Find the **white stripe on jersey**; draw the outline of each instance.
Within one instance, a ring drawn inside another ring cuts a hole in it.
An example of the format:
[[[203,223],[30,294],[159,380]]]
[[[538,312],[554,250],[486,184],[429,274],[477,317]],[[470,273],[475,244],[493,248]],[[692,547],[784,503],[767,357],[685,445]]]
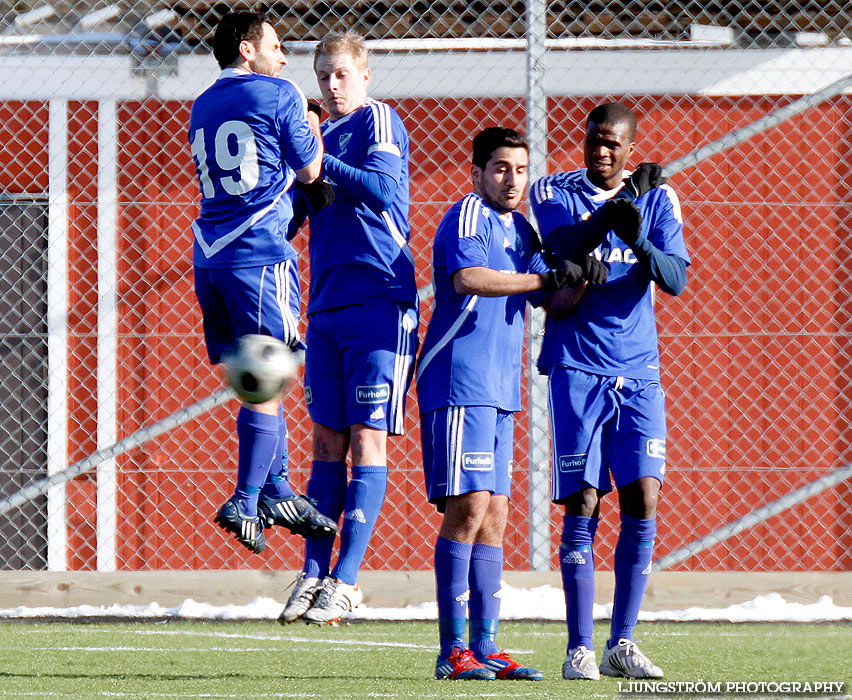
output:
[[[447,496],[460,495],[462,468],[461,470],[464,430],[465,406],[453,406],[448,408],[448,426],[447,430],[448,436],[448,456],[447,463],[448,467]]]
[[[540,179],[534,184],[533,191],[533,196],[536,202],[539,203],[553,198],[552,176],[547,176]]]
[[[281,311],[284,330],[284,342],[291,346],[299,341],[298,320],[291,308],[290,303],[292,296],[292,288],[290,284],[291,270],[294,263],[292,259],[277,264],[274,268],[277,288],[277,298],[279,307]]]
[[[412,336],[411,329],[406,327],[407,310],[400,309],[398,313],[398,336],[394,367],[393,389],[389,403],[388,414],[388,424],[390,431],[399,434],[404,433],[404,416],[403,405],[407,387],[407,380],[412,357]]]
[[[392,133],[390,109],[386,104],[370,100],[369,105],[372,111],[374,120],[374,141],[377,143],[392,143]]]
[[[417,370],[419,376],[442,348],[452,340],[475,306],[479,298],[479,295],[472,295],[457,319],[447,331],[443,337],[439,340],[425,356],[421,356]]]
[[[386,152],[399,157],[402,155],[400,150],[396,144],[390,143],[376,143],[368,148],[367,155],[369,155],[375,152]]]
[[[470,237],[476,234],[481,207],[481,199],[475,195],[467,195],[462,201],[462,205],[459,220],[458,234],[459,238]]]
[[[396,226],[387,210],[383,211],[382,216],[394,241],[399,245],[404,255],[414,267],[414,260],[406,239]]]
[[[198,243],[205,257],[210,258],[232,242],[248,229],[253,226],[264,216],[276,207],[280,199],[289,188],[293,181],[293,174],[291,170],[288,174],[285,186],[282,190],[271,203],[256,213],[236,228],[232,230],[227,234],[218,238],[213,244],[208,245],[202,235],[201,230],[196,221],[192,222],[191,226],[195,239]]]

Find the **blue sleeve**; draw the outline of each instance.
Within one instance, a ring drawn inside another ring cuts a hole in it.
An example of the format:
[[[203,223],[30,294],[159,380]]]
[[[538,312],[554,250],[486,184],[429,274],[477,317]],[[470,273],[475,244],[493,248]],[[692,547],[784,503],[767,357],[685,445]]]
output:
[[[285,164],[295,171],[303,168],[310,164],[316,157],[320,148],[319,141],[311,129],[307,120],[307,100],[300,90],[292,83],[284,80],[284,84],[279,91],[277,115],[280,137],[279,143]]]
[[[362,201],[372,210],[379,212],[386,210],[394,200],[399,183],[402,166],[401,158],[391,153],[375,151],[365,158],[361,168],[348,165],[332,155],[323,154],[323,170],[340,189],[345,191],[346,195]]]
[[[289,224],[285,239],[289,241],[293,239],[308,216],[309,210],[308,201],[304,192],[298,189],[294,189],[293,194],[293,215]]]
[[[356,167],[327,154],[323,160],[324,170],[342,191],[338,193],[360,200],[373,211],[380,212],[387,210],[395,199],[408,152],[408,134],[400,117],[388,104],[371,100],[359,125],[364,160]]]
[[[687,261],[674,254],[666,254],[658,248],[645,236],[641,236],[632,247],[638,261],[646,267],[652,280],[664,291],[672,295],[676,296],[684,291],[687,280]]]
[[[642,235],[632,247],[639,263],[644,265],[653,281],[664,291],[673,295],[681,294],[685,288],[687,280],[687,268],[690,262],[683,235],[683,225],[678,198],[671,187],[663,185],[643,207],[643,218],[651,224],[646,236]]]
[[[605,237],[607,229],[601,225],[600,215],[594,212],[584,220],[579,220],[577,215],[560,189],[550,185],[547,179],[543,179],[536,182],[532,190],[531,207],[538,223],[546,250],[559,260],[570,260],[575,262],[595,249]]]
[[[550,268],[541,253],[535,251],[530,259],[527,270],[528,273],[537,273],[539,274],[547,272]],[[553,294],[553,290],[537,290],[527,293],[527,300],[533,307],[538,307]]]
[[[484,223],[484,219],[481,215],[482,207],[477,202],[474,214],[465,216],[460,226],[457,222],[465,211],[464,207],[457,209],[455,221],[444,229],[446,242],[444,248],[447,275],[451,278],[454,273],[460,269],[474,267],[487,267],[490,230]]]

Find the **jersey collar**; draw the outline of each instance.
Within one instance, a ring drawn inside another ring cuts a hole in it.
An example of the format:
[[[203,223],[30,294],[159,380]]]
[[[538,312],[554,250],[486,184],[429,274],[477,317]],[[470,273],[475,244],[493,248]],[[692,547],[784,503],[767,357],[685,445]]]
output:
[[[583,167],[580,171],[580,175],[585,186],[593,192],[591,199],[595,202],[602,202],[613,198],[624,186],[623,181],[618,187],[608,190],[603,189],[593,184],[587,177],[587,169]],[[623,174],[625,178],[630,175],[631,171],[625,170]]]
[[[221,72],[217,80],[236,77],[241,77],[253,74],[252,72],[246,69],[240,68],[224,68]]]

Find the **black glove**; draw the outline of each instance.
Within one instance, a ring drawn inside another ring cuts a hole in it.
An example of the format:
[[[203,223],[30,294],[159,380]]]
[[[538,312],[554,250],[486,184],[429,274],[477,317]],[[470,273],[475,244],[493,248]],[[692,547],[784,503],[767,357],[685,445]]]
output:
[[[304,192],[310,205],[311,213],[316,213],[334,202],[335,198],[334,188],[330,182],[321,176],[307,184],[296,181],[296,187]]]
[[[656,163],[645,162],[641,164],[634,170],[632,174],[623,181],[623,187],[615,197],[633,200],[643,195],[652,189],[664,184],[667,180],[662,174],[663,167]]]
[[[588,255],[581,259],[580,264],[582,271],[582,278],[592,284],[604,284],[608,278],[608,269],[605,264],[592,255]]]
[[[582,268],[578,265],[572,262],[566,260],[558,263],[557,267],[553,268],[542,274],[543,282],[543,289],[547,291],[553,291],[568,286],[575,286],[583,280],[583,275]]]
[[[642,218],[638,208],[631,200],[614,198],[604,204],[601,209],[605,211],[605,219],[609,227],[628,245],[632,245],[640,237]]]
[[[312,101],[308,101],[307,108],[308,108],[308,112],[312,112],[317,115],[321,120],[322,116],[322,109],[319,103]]]

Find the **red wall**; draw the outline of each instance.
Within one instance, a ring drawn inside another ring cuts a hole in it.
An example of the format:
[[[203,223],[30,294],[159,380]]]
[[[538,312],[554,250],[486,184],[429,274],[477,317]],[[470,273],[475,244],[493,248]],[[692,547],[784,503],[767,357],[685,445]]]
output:
[[[688,245],[693,259],[687,291],[676,300],[659,295],[658,311],[670,427],[667,480],[660,512],[659,557],[852,460],[846,388],[850,373],[850,248],[849,97],[817,108],[671,179],[682,203]],[[186,102],[126,102],[119,106],[120,438],[213,392],[222,384],[206,362],[192,286],[190,223],[196,212],[197,188],[185,137],[189,106]],[[300,564],[301,541],[273,533],[265,555],[246,555],[209,522],[217,507],[230,493],[236,471],[232,404],[119,458],[119,568],[128,569],[261,567],[294,568]],[[69,103],[70,291],[70,461],[77,460],[95,450],[97,138],[97,104]],[[395,104],[411,132],[412,245],[421,286],[429,280],[430,242],[442,213],[469,188],[469,140],[480,127],[497,124],[524,128],[523,102],[515,99],[461,100],[406,100]],[[852,494],[847,482],[686,561],[684,569],[800,570],[852,568]],[[793,100],[788,97],[654,97],[629,102],[641,116],[635,161],[669,162]],[[406,434],[390,450],[391,484],[366,568],[428,569],[438,520],[423,498],[416,399],[411,391]],[[21,140],[23,152],[0,172],[0,186],[17,193],[46,191],[46,103],[0,103],[0,138]],[[594,101],[561,97],[549,103],[549,171],[579,167],[583,120]],[[75,569],[95,568],[95,489],[86,475],[69,485],[69,563]],[[519,413],[513,502],[506,552],[507,568],[528,568],[526,416]],[[303,488],[309,471],[310,427],[298,388],[289,399],[293,482]],[[617,528],[615,509],[604,516],[597,550],[608,566]],[[552,523],[554,550],[561,526],[561,516],[554,508]]]

